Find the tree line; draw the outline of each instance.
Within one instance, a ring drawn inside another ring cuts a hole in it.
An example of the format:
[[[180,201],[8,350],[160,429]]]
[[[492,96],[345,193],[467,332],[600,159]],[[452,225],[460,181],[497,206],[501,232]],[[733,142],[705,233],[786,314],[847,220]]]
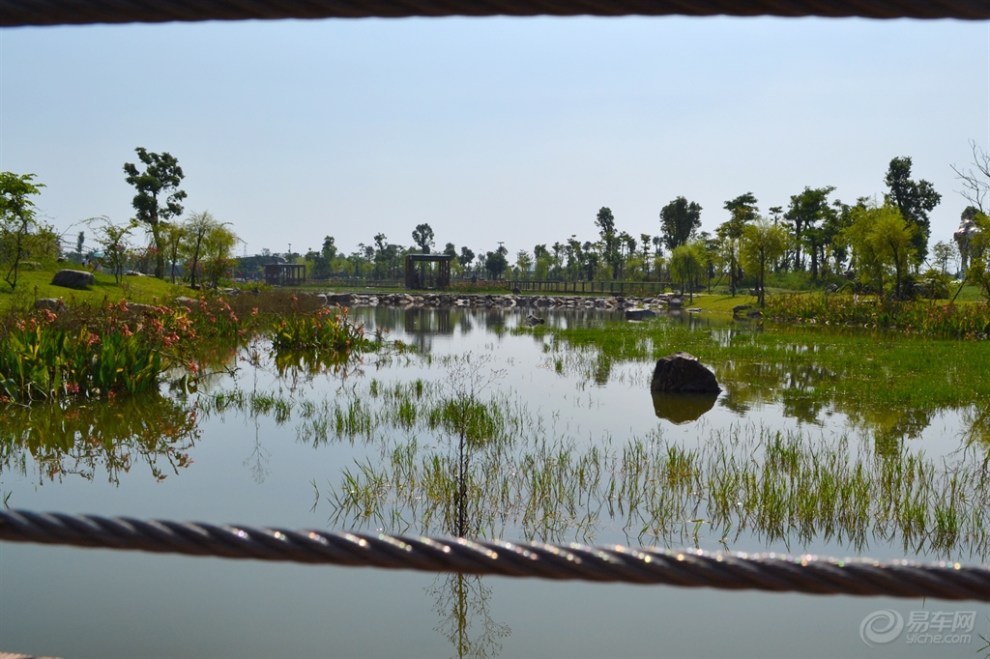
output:
[[[930,213],[942,199],[929,181],[913,179],[911,157],[893,157],[884,177],[886,189],[881,200],[860,198],[850,205],[834,197],[835,186],[809,187],[790,197],[787,206],[770,206],[764,214],[755,195],[749,191],[723,203],[724,220],[711,233],[701,230],[702,206],[679,195],[660,209],[656,234],[622,231],[610,207],[602,206],[592,220],[598,235],[582,241],[575,233],[563,240],[517,251],[512,261],[504,244],[478,250],[448,242],[437,252],[449,256],[453,277],[498,279],[667,281],[688,292],[722,284],[734,295],[742,285],[754,288],[761,304],[768,277],[794,288],[843,281],[901,299],[914,293],[918,279],[945,281],[957,261],[964,275],[990,294],[985,244],[990,233],[986,204],[990,189],[990,156],[972,141],[972,165],[952,168],[963,185],[962,195],[970,202],[953,241],[937,241],[930,252]],[[418,223],[411,232],[412,245],[392,241],[382,232],[348,253],[341,250],[332,235],[326,235],[319,250],[274,254],[269,249],[254,257],[234,258],[237,237],[229,222],[220,222],[208,212],[194,212],[182,219],[186,194],[180,187],[185,175],[175,156],[137,147],[137,162],[122,165],[126,180],[134,189],[134,217],[122,226],[105,217],[86,220],[100,248],[86,253],[120,277],[128,267],[152,273],[155,277],[216,285],[230,276],[259,277],[266,263],[303,263],[313,279],[401,280],[407,253],[432,253],[438,245],[430,224]],[[0,260],[8,269],[5,279],[14,288],[19,264],[29,255],[59,249],[53,228],[37,224],[32,198],[44,187],[33,174],[0,173]],[[133,246],[134,232],[143,228],[149,239],[145,248]],[[84,260],[84,232],[79,232],[74,258]]]

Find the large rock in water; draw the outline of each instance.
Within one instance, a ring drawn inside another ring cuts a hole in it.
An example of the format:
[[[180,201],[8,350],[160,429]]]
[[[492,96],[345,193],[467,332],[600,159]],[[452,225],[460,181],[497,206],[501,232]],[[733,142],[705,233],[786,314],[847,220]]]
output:
[[[713,372],[699,362],[697,358],[685,352],[678,352],[658,360],[651,381],[651,393],[703,393],[716,394],[721,391]]]
[[[86,290],[88,286],[95,283],[95,276],[91,272],[83,270],[78,270],[64,269],[56,272],[50,285],[65,287],[82,290]]]

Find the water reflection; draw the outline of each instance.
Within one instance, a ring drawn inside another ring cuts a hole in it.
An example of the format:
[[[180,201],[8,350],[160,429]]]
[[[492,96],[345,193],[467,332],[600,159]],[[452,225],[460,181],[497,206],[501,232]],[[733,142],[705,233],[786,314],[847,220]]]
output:
[[[703,415],[713,409],[719,394],[662,394],[652,393],[654,411],[658,418],[665,419],[676,425],[697,421]]]
[[[189,454],[200,434],[195,405],[182,398],[168,398],[154,391],[144,395],[101,401],[72,402],[62,406],[55,405],[32,407],[9,406],[5,409],[0,437],[0,472],[17,471],[23,474],[26,470],[25,456],[29,454],[43,479],[59,482],[63,476],[73,475],[92,481],[101,470],[105,470],[108,481],[115,484],[138,463],[146,465],[154,479],[161,480],[188,467],[191,462]]]

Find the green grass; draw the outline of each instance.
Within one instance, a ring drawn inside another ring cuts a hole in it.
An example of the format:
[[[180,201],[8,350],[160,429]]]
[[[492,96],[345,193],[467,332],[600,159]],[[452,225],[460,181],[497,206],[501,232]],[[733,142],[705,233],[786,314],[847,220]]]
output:
[[[95,273],[96,283],[88,290],[78,290],[50,285],[56,270],[50,269],[20,271],[17,288],[13,292],[5,282],[0,288],[0,315],[5,311],[22,311],[32,307],[37,298],[62,298],[68,306],[85,305],[98,305],[105,300],[115,302],[124,299],[132,302],[153,304],[170,302],[178,296],[192,294],[188,288],[150,277],[126,276],[118,285],[112,275],[104,273]]]

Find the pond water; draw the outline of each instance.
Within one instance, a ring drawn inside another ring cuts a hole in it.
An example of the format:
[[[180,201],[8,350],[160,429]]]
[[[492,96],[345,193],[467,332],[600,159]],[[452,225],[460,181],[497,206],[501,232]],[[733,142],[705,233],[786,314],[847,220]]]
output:
[[[712,365],[728,375],[717,401],[657,403],[648,391],[653,359],[626,360],[554,341],[552,328],[591,326],[619,319],[602,311],[547,314],[550,331],[525,329],[525,311],[398,308],[352,309],[351,318],[417,349],[371,356],[336,372],[272,361],[264,344],[254,345],[192,392],[180,383],[157,396],[73,407],[55,415],[48,409],[8,410],[1,425],[0,494],[9,508],[247,525],[417,534],[647,546],[986,562],[984,447],[969,442],[983,408],[966,405],[900,411],[893,423],[800,395],[809,373],[791,373],[784,388],[779,373],[764,384],[751,372],[730,376],[732,364]],[[921,656],[986,653],[990,606],[968,602],[789,595],[479,577],[194,558],[4,543],[0,545],[0,650],[69,657],[270,656],[434,657],[439,656]],[[962,619],[950,643],[905,633],[886,643],[864,643],[861,624],[885,609],[914,623]],[[886,495],[958,515],[947,527],[912,526],[908,510],[878,516],[875,504]],[[646,334],[669,322],[685,322],[711,334],[759,331],[691,317],[642,325]],[[830,487],[844,504],[824,513],[799,504],[807,498],[821,506]],[[464,496],[457,497],[457,468],[461,446],[467,457]],[[747,478],[775,483],[769,495],[746,485]],[[941,501],[949,487],[967,496]]]

